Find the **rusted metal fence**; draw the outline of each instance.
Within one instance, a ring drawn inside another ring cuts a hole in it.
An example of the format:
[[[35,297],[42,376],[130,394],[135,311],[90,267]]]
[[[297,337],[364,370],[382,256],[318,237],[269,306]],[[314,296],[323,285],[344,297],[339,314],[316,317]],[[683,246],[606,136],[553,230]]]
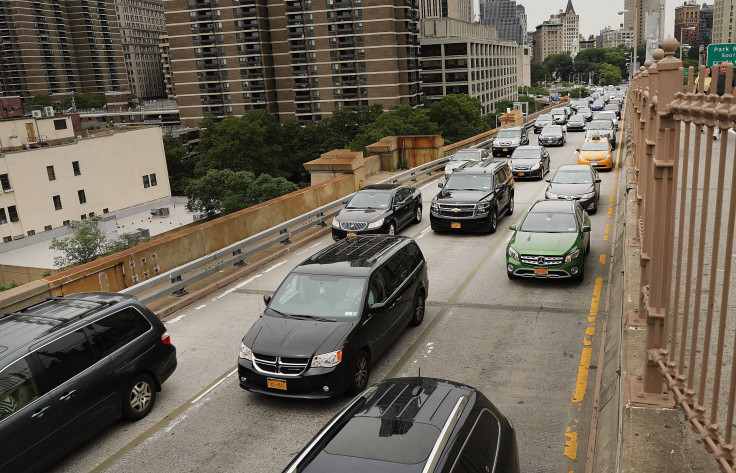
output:
[[[692,76],[704,77],[703,68],[684,74],[680,61],[673,58],[678,42],[669,37],[654,55],[655,62],[642,67],[633,80],[627,98],[629,110],[633,170],[631,177],[638,209],[638,244],[641,248],[641,277],[638,319],[646,320],[648,361],[640,385],[635,387],[635,401],[650,405],[668,401],[668,388],[723,472],[734,472],[733,444],[736,379],[736,313],[732,288],[736,207],[736,154],[733,133],[736,117],[736,99],[732,94],[732,65],[725,67],[725,93],[721,96],[715,93],[719,72],[714,66],[711,94],[703,94],[704,78],[694,85]]]

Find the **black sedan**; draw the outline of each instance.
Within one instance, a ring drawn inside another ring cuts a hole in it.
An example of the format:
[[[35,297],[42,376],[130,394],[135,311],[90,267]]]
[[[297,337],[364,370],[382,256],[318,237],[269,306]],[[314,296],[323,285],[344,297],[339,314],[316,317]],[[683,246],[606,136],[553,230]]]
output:
[[[409,186],[396,184],[378,184],[368,186],[357,192],[333,220],[332,225],[332,236],[335,241],[350,236],[361,234],[386,234],[393,235],[410,224],[422,222],[422,197],[420,191]]]
[[[540,145],[548,146],[552,145],[563,146],[566,142],[566,133],[564,127],[561,125],[546,125],[543,129],[538,140]]]
[[[581,115],[574,115],[568,120],[567,127],[567,131],[586,131],[586,122],[585,118]]]
[[[514,177],[522,178],[533,177],[540,179],[550,170],[550,156],[548,150],[543,146],[523,146],[516,149],[512,155],[509,164]]]
[[[573,165],[561,165],[552,179],[548,179],[549,184],[546,190],[545,195],[546,199],[553,200],[557,199],[578,201],[582,208],[590,213],[596,213],[600,194],[600,184],[601,180],[597,171],[588,165],[582,165],[577,164]]]

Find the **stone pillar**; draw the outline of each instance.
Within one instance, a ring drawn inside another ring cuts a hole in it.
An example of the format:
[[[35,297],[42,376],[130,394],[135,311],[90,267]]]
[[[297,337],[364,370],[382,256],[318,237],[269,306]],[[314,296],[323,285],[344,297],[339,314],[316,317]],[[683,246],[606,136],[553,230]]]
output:
[[[338,149],[322,154],[320,158],[304,164],[305,169],[310,172],[311,178],[311,185],[315,185],[345,174],[353,174],[355,183],[355,190],[362,188],[365,184],[364,158],[362,152],[356,152],[345,149]]]
[[[416,167],[444,156],[444,139],[439,135],[412,135],[408,136],[389,136],[376,143],[367,146],[369,153],[380,157],[382,171],[391,171],[401,167],[406,169]]]

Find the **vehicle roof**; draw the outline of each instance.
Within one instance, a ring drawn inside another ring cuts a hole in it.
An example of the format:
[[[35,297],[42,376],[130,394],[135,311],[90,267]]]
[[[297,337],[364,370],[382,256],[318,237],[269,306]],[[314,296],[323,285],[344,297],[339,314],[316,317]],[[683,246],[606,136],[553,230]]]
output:
[[[392,190],[402,186],[405,184],[391,183],[384,183],[382,184],[374,184],[368,185],[364,187],[357,192],[364,190]]]
[[[386,256],[393,254],[395,250],[404,246],[410,242],[412,238],[401,236],[377,235],[359,235],[348,237],[333,244],[308,258],[295,268],[294,272],[303,273],[333,275],[368,276],[374,266],[381,263]]]
[[[573,211],[574,207],[575,201],[567,200],[537,200],[533,205],[529,211],[529,213],[537,212],[541,213],[550,212],[560,212],[564,211],[569,212]]]
[[[602,136],[599,134],[595,134],[594,132],[594,134],[585,138],[584,143],[589,142],[595,142],[604,141],[608,142],[609,141],[607,136]]]
[[[54,297],[14,312],[3,315],[0,319],[0,361],[22,348],[42,339],[52,333],[114,305],[126,301],[135,300],[133,296],[114,293],[92,292],[88,293],[79,293],[62,297]]]
[[[488,161],[473,161],[466,164],[456,169],[453,174],[483,174],[493,172],[497,168],[505,164],[505,161],[492,160]]]

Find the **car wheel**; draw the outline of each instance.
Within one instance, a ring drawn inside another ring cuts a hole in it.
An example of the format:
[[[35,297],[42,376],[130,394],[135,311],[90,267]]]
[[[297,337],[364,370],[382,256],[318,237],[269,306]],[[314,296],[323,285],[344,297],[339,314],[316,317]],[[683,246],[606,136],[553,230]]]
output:
[[[598,201],[596,200],[594,204],[594,206],[589,213],[593,214],[597,213],[598,207]]]
[[[512,280],[517,279],[517,276],[507,270],[507,275],[508,279]]]
[[[510,197],[509,202],[507,208],[507,215],[512,215],[514,210],[514,198],[513,193]]]
[[[497,225],[498,213],[497,209],[494,207],[495,208],[491,211],[490,222],[489,233],[493,234],[494,233],[495,233],[497,229]]]
[[[349,390],[350,394],[358,394],[366,388],[370,374],[370,361],[368,353],[364,350],[361,350],[356,357],[353,364],[353,367],[350,373],[350,377]]]
[[[122,412],[124,417],[129,420],[134,421],[141,419],[150,413],[155,403],[156,397],[156,386],[152,376],[145,374],[139,374],[133,379],[124,392],[124,396],[122,402]]]
[[[421,205],[417,205],[416,207],[414,221],[417,224],[421,222],[422,218],[422,207]]]
[[[413,316],[410,322],[410,326],[416,326],[420,325],[423,321],[425,313],[425,302],[426,298],[425,295],[424,290],[420,289],[417,293],[414,303],[413,310]]]
[[[388,235],[395,235],[396,232],[395,225],[392,221],[389,225],[388,230]]]

